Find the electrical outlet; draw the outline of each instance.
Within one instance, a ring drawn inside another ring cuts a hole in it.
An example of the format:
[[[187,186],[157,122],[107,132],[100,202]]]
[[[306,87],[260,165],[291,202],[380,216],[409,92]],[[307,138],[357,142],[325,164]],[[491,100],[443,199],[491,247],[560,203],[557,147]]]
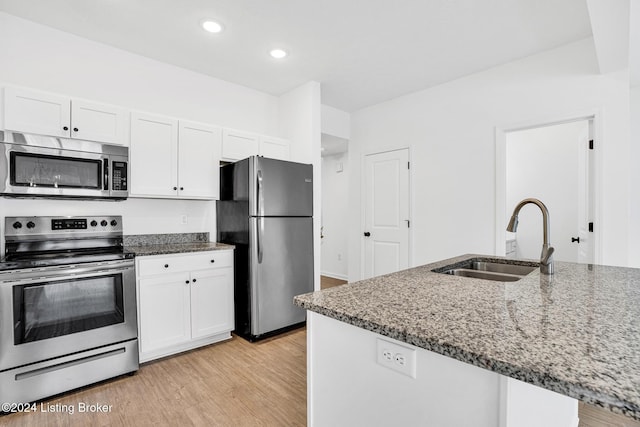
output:
[[[187,224],[188,222],[188,216],[186,215],[182,215],[181,218],[181,224]]]
[[[416,378],[416,350],[408,347],[402,346],[386,340],[381,339],[377,339],[377,363],[383,366],[408,376],[412,378]]]

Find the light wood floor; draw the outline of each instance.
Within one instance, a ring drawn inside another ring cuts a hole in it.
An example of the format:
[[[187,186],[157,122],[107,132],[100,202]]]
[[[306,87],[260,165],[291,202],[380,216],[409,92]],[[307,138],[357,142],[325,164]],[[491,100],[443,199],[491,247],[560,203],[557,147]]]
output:
[[[237,337],[228,341],[143,365],[135,376],[125,376],[46,400],[42,404],[52,406],[56,404],[74,406],[76,413],[42,413],[38,403],[38,412],[5,415],[0,417],[0,425],[9,427],[142,426],[230,426],[234,427],[273,426],[306,427],[306,329],[299,329],[281,336],[253,344]],[[640,423],[595,407],[579,403],[580,427],[640,427]],[[112,412],[103,414],[81,414],[76,411],[80,403],[112,405]]]
[[[145,364],[135,376],[125,376],[45,401],[44,405],[66,404],[76,407],[76,413],[47,413],[11,414],[0,417],[0,425],[9,427],[111,426],[252,426],[306,426],[306,333],[303,328],[275,338],[257,343],[250,343],[239,337],[180,355]],[[105,414],[79,414],[77,410],[79,402],[113,405],[113,412]]]
[[[325,289],[341,285],[347,283],[347,281],[330,277],[326,276],[321,276],[321,289]]]
[[[579,427],[640,427],[640,423],[624,416],[615,414],[597,407],[596,407],[579,402],[579,416],[580,420]]]

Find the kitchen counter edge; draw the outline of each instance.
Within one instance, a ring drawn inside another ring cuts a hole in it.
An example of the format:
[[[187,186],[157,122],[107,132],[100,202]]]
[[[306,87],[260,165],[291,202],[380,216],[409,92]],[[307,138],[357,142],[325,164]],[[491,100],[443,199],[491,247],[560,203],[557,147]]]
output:
[[[124,246],[125,251],[134,253],[136,257],[141,256],[160,255],[186,253],[207,251],[230,250],[234,250],[236,246],[228,244],[215,242],[193,242],[189,243],[174,243],[166,244],[144,245],[140,245]]]

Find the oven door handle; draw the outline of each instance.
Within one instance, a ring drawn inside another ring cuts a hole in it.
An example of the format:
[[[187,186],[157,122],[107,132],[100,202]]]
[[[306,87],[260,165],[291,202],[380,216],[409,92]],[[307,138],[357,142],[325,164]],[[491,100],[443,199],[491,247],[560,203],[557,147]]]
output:
[[[15,272],[11,275],[11,279],[7,280],[0,280],[1,284],[19,285],[24,284],[29,284],[41,282],[62,281],[70,279],[105,276],[122,272],[132,271],[134,267],[132,266],[122,267],[104,268],[104,266],[98,266],[101,268],[80,268],[67,271],[59,271],[55,273],[44,274],[40,275],[36,273],[35,274]]]

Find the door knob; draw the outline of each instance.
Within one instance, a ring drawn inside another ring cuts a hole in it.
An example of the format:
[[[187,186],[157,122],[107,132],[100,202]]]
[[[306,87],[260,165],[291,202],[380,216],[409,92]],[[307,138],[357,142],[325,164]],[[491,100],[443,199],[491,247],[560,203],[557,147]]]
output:
[[[370,237],[371,233],[367,231],[368,232],[364,232],[364,236],[366,237]]]
[[[578,237],[572,237],[571,240],[572,244],[574,242],[580,243],[580,238]]]

